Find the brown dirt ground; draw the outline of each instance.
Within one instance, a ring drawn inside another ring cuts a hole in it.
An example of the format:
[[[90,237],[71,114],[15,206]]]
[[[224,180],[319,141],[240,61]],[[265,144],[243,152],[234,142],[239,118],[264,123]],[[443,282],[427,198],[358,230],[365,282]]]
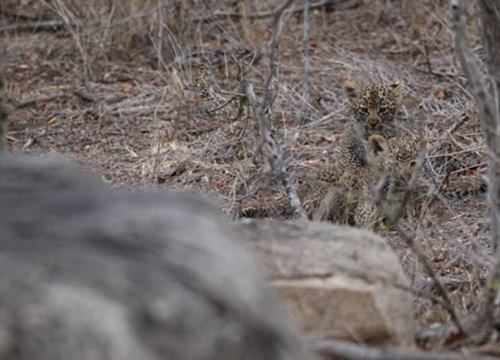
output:
[[[239,105],[236,58],[244,58],[249,66],[249,78],[260,97],[267,73],[271,18],[211,18],[203,23],[199,18],[231,6],[231,1],[184,1],[177,8],[147,13],[153,2],[129,0],[129,13],[119,6],[113,17],[102,11],[106,7],[95,0],[90,10],[72,1],[73,8],[55,8],[45,2],[8,0],[0,5],[0,31],[4,53],[1,59],[8,86],[7,101],[15,109],[10,119],[8,138],[10,151],[35,154],[58,153],[77,162],[115,187],[154,187],[195,191],[211,196],[228,214],[251,194],[255,194],[269,169],[258,150],[259,140],[255,121],[246,104]],[[304,20],[301,14],[286,16],[279,42],[279,73],[272,85],[275,95],[272,111],[277,141],[287,144],[287,158],[292,168],[326,163],[334,154],[350,112],[345,103],[341,85],[348,76],[363,82],[404,80],[404,102],[398,116],[404,128],[415,137],[425,135],[431,141],[425,180],[439,185],[448,172],[456,181],[468,181],[484,171],[485,150],[476,109],[466,89],[466,82],[454,56],[445,3],[441,0],[410,1],[370,0],[359,6],[344,10],[311,9],[308,40],[304,41]],[[415,240],[428,256],[449,290],[457,311],[463,316],[477,309],[479,295],[492,262],[490,256],[487,199],[483,196],[451,201],[441,197],[411,225]],[[389,233],[388,237],[417,289],[428,288],[428,277],[396,233]],[[447,312],[422,297],[417,304],[416,317],[422,326],[448,320]],[[39,29],[7,31],[3,27],[62,18],[72,25],[71,31]],[[267,11],[274,8],[278,1],[248,1],[247,13]],[[483,55],[477,36],[477,16],[473,7],[470,18],[470,31],[477,55]],[[114,27],[106,27],[106,20],[127,18]],[[310,60],[310,71],[306,75],[304,63],[306,51]],[[154,26],[162,13],[163,27]]]

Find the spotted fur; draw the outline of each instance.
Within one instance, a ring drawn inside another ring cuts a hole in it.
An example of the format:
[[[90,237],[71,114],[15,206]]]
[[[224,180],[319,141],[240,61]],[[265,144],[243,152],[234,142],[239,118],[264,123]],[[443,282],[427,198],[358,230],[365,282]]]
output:
[[[385,193],[390,189],[394,189],[392,182],[402,181],[406,178],[408,169],[418,169],[415,164],[418,148],[417,143],[406,139],[399,142],[395,140],[388,140],[381,135],[374,134],[370,137],[367,143],[368,153],[368,161],[366,166],[362,166],[355,157],[351,157],[352,164],[336,164],[324,169],[318,169],[315,174],[304,176],[299,180],[298,189],[298,194],[304,208],[310,219],[320,221],[328,221],[340,224],[348,224],[374,230],[382,219],[382,213],[378,208],[374,188]],[[293,212],[286,196],[281,196],[255,202],[243,208],[239,215],[247,217],[275,217],[289,214]]]
[[[363,88],[355,82],[349,80],[344,84],[343,89],[347,99],[347,103],[354,113],[355,127],[356,132],[363,138],[367,140],[371,134],[379,134],[389,139],[394,136],[394,119],[400,104],[400,95],[402,87],[402,81],[400,80],[393,84],[388,85],[378,84],[369,84]]]
[[[354,119],[349,122],[348,126],[343,138],[342,145],[343,148],[342,157],[348,154],[356,156],[361,163],[366,165],[366,142],[371,135],[378,134],[383,136],[388,139],[397,135],[396,127],[394,122],[395,116],[400,104],[402,81],[387,85],[383,84],[372,84],[362,87],[357,83],[351,80],[347,80],[344,85],[343,88],[347,103],[354,115]]]

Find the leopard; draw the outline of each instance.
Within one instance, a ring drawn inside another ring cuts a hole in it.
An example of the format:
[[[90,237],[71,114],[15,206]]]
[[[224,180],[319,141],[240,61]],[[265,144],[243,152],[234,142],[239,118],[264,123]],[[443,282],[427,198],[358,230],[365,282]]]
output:
[[[399,137],[395,137],[388,140],[388,144],[390,149],[390,153],[393,161],[394,170],[398,173],[402,181],[406,182],[410,181],[411,177],[420,172],[424,165],[428,141],[426,136],[416,140],[411,136],[401,136]]]
[[[346,149],[340,166],[349,169],[342,172],[337,170],[340,165],[320,168],[312,172],[314,178],[334,186],[329,192],[335,194],[339,186],[344,189],[353,189],[357,191],[357,200],[362,196],[368,199],[372,197],[371,190],[376,184],[376,179],[385,176],[390,179],[382,193],[383,197],[384,213],[389,214],[388,218],[394,219],[396,211],[401,203],[406,203],[402,215],[415,214],[419,208],[427,192],[425,187],[420,183],[414,184],[409,188],[410,182],[422,169],[426,158],[427,150],[427,139],[423,137],[416,140],[410,135],[400,136],[387,139],[381,135],[375,134],[370,136],[368,143],[368,164],[364,165],[357,156]],[[354,224],[362,224],[362,227],[370,228],[370,224],[375,224],[373,216],[367,215],[377,207],[369,201],[357,208],[357,215],[350,222]],[[348,207],[344,204],[338,202],[338,196],[334,197],[323,189],[318,195],[326,198],[325,203],[330,203],[332,198],[337,201],[327,206],[323,205],[319,208],[339,208],[341,214],[345,214]],[[346,222],[336,217],[329,221],[340,223]],[[379,165],[372,163],[378,158]],[[319,217],[320,221],[324,219],[324,215]],[[324,210],[318,212],[323,215]],[[382,158],[379,153],[384,154]],[[381,168],[380,164],[385,164]]]
[[[366,164],[367,160],[366,142],[371,135],[377,134],[389,139],[398,135],[397,127],[395,123],[396,114],[401,104],[401,91],[404,83],[400,80],[389,84],[375,83],[371,83],[363,87],[353,80],[348,79],[343,85],[343,91],[346,97],[346,101],[354,116],[348,123],[347,127],[342,140],[342,148],[340,160],[342,162],[348,163],[351,156],[355,156],[361,164]]]
[[[367,165],[367,141],[370,136],[377,134],[389,139],[399,136],[395,122],[395,117],[401,102],[401,90],[403,86],[402,79],[390,84],[371,83],[363,87],[353,80],[347,80],[343,86],[343,91],[346,97],[346,102],[354,114],[354,118],[349,121],[347,128],[342,138],[338,160],[335,164],[326,166],[320,171],[315,172],[317,180],[335,184],[339,182],[339,167],[346,169],[350,167],[359,168]],[[341,172],[344,176],[345,181],[349,175],[355,172]]]
[[[477,198],[485,195],[488,191],[488,178],[483,175],[479,176],[475,176],[471,177],[467,176],[459,177],[451,181],[447,181],[442,188],[441,193],[445,199],[453,201],[459,201],[464,200],[467,198]]]
[[[359,162],[356,156],[349,155],[350,163],[342,162],[335,163],[323,168],[315,169],[311,171],[295,174],[298,195],[304,209],[310,220],[342,222],[336,214],[330,211],[336,207],[340,209],[339,214],[349,213],[348,209],[356,203],[351,197],[351,193],[357,190],[359,179],[373,178],[371,168]],[[273,197],[249,202],[239,212],[239,217],[278,217],[291,215],[293,212],[287,195],[281,193]],[[388,151],[388,146],[381,149],[373,147],[374,151],[370,152],[370,165],[384,161],[383,157]],[[338,201],[344,196],[347,201]]]
[[[389,140],[399,138],[395,141],[401,149],[400,155],[404,149],[409,154],[415,149],[411,149],[412,143],[399,132],[396,120],[396,114],[401,104],[403,84],[402,80],[386,84],[373,82],[363,87],[353,80],[349,79],[342,85],[347,104],[354,115],[349,122],[343,137],[340,154],[340,162],[347,164],[353,163],[353,156],[358,164],[366,164],[366,141],[372,134],[380,134]],[[482,176],[473,179],[448,181],[441,190],[441,195],[447,200],[462,200],[469,197],[476,197],[486,194],[488,190],[488,184]],[[423,184],[419,184],[412,195],[414,201],[416,197],[422,198],[430,189]],[[324,182],[329,176],[333,182],[337,181],[336,177],[330,172],[326,171],[318,175]],[[406,173],[406,178],[411,173],[416,173],[409,168],[400,170]],[[412,164],[408,163],[407,167]]]
[[[369,137],[367,144],[368,148],[366,165],[361,164],[357,158],[351,154],[349,158],[353,161],[340,177],[337,186],[331,186],[328,193],[323,198],[313,217],[316,221],[326,219],[331,222],[339,224],[346,224],[368,229],[374,230],[375,226],[379,220],[379,215],[377,211],[377,206],[372,195],[372,190],[376,187],[384,188],[388,185],[389,179],[386,175],[394,165],[395,160],[390,152],[390,146],[388,141],[382,135],[374,134]]]
[[[354,214],[354,224],[359,227],[379,232],[383,230],[385,226],[395,221],[395,212],[404,217],[416,208],[414,198],[420,191],[413,188],[416,178],[424,166],[427,150],[427,141],[426,137],[416,140],[410,136],[404,136],[387,139],[381,135],[376,134],[370,136],[368,143],[369,165],[360,169],[356,175],[359,179],[357,198],[357,203]],[[378,153],[382,152],[383,156],[373,156]]]
[[[311,170],[312,177],[317,180],[330,184],[335,185],[339,183],[347,187],[353,186],[356,182],[356,176],[358,171],[361,171],[362,168],[368,165],[366,161],[358,156],[348,148],[341,146],[338,160],[323,166],[317,167]]]
[[[370,192],[377,178],[382,178],[382,168],[386,173],[390,168],[392,173],[397,173],[391,184],[388,198],[392,202],[397,202],[405,187],[405,182],[415,170],[415,147],[411,149],[412,142],[400,136],[395,123],[395,117],[401,103],[401,91],[403,84],[401,80],[391,84],[372,83],[362,87],[356,81],[348,80],[343,85],[346,102],[354,114],[341,140],[340,155],[335,162],[324,167],[315,169],[304,176],[299,176],[298,195],[309,218],[313,220],[327,221],[369,228],[378,222],[375,209],[376,205],[371,198]],[[267,203],[262,206],[259,202],[243,208],[240,214],[245,217],[264,217],[293,214],[286,194],[280,194],[278,197],[267,199]],[[388,184],[382,186],[387,188]]]
[[[379,204],[374,193],[379,192],[383,194],[383,201],[390,201],[393,206],[403,191],[405,182],[422,168],[422,149],[426,144],[426,140],[415,141],[409,138],[399,138],[387,139],[381,135],[375,134],[369,137],[367,144],[367,165],[361,164],[356,157],[351,154],[351,163],[346,168],[344,163],[330,166],[326,175],[323,170],[318,170],[321,175],[314,176],[309,174],[298,177],[298,194],[308,218],[315,221],[327,221],[338,224],[350,225],[375,231],[379,228],[385,216],[379,208]],[[294,214],[286,195],[281,194],[276,197],[252,204],[243,208],[240,213],[240,217],[271,217],[284,216]]]
[[[388,187],[382,192],[383,197],[381,208],[385,216],[386,224],[390,226],[400,218],[414,217],[420,210],[423,203],[427,196],[428,192],[427,186],[419,181],[423,169],[426,161],[428,142],[427,137],[416,138],[406,135],[392,138],[388,140],[392,163],[391,163],[389,176],[391,180]]]
[[[305,171],[294,174],[295,182],[297,189],[297,194],[309,219],[322,220],[327,220],[327,214],[325,215],[323,211],[317,211],[323,198],[333,198],[338,199],[337,193],[344,188],[354,188],[358,178],[357,173],[367,166],[360,161],[359,158],[345,149],[345,154],[341,156],[342,161],[333,162],[325,166],[309,169]],[[294,210],[290,205],[288,196],[284,193],[280,193],[272,197],[266,197],[263,199],[253,199],[240,208],[237,217],[256,218],[279,217],[287,217],[294,214]],[[346,212],[344,208],[342,213]]]

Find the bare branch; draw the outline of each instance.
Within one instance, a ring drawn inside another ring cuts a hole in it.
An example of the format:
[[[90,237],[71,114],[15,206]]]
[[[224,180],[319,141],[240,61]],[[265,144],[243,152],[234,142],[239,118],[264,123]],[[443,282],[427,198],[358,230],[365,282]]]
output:
[[[255,95],[252,84],[248,82],[244,73],[242,76],[242,82],[243,90],[251,106],[258,124],[263,143],[267,150],[263,152],[269,162],[275,175],[281,180],[285,188],[291,204],[297,214],[303,219],[307,218],[295,188],[292,183],[288,168],[283,156],[283,151],[277,145],[268,128],[270,121],[266,121],[265,115],[269,106],[271,106],[272,99],[270,86],[276,72],[277,66],[274,59],[280,31],[280,21],[286,9],[291,5],[294,0],[285,0],[274,12],[274,16],[272,24],[272,37],[269,45],[270,49],[269,62],[269,73],[264,85],[262,104],[258,102]]]
[[[260,134],[268,151],[264,153],[272,168],[277,177],[280,178],[286,190],[292,206],[297,214],[303,219],[307,218],[302,206],[296,190],[291,181],[290,175],[286,164],[283,158],[282,152],[276,144],[269,131],[266,124],[266,121],[262,112],[262,107],[257,101],[252,84],[248,83],[245,78],[243,81],[246,95],[259,125]]]
[[[303,46],[304,58],[303,91],[303,96],[299,113],[301,118],[303,119],[305,109],[307,105],[309,94],[309,74],[311,70],[311,63],[309,49],[309,32],[310,28],[309,21],[309,13],[310,7],[309,0],[303,0],[304,3],[303,8]]]
[[[414,190],[419,176],[419,171],[414,171],[406,185],[405,190],[400,201],[396,206],[396,209],[384,209],[385,215],[388,217],[389,221],[395,228],[398,232],[403,240],[410,248],[424,268],[427,273],[432,279],[439,292],[439,294],[443,301],[439,303],[445,308],[450,315],[457,328],[462,334],[466,334],[458,316],[454,309],[451,301],[445,288],[442,284],[435,272],[432,265],[422,250],[416,244],[413,237],[401,227],[400,222],[401,217],[403,216]],[[418,154],[418,158],[416,160],[419,165],[415,168],[419,169],[423,167],[426,158],[427,150],[427,143],[424,141],[424,145]],[[385,180],[377,186],[377,194],[381,193],[381,186]],[[395,204],[390,204],[391,206]]]
[[[47,31],[54,32],[58,31],[62,29],[67,25],[64,21],[58,20],[49,20],[51,21],[46,21],[24,24],[16,24],[8,25],[0,27],[0,33],[23,32],[30,32]]]
[[[272,31],[273,29],[272,36],[269,46],[270,51],[269,58],[269,73],[264,85],[264,93],[261,108],[263,112],[271,105],[271,95],[270,86],[273,79],[275,75],[277,67],[275,60],[275,51],[277,47],[280,30],[280,21],[286,8],[290,6],[294,0],[285,0],[274,12],[273,20],[271,25]]]
[[[309,9],[314,9],[332,6],[334,10],[345,10],[357,7],[363,4],[361,0],[323,0],[309,5]],[[196,21],[207,22],[222,18],[229,18],[238,19],[244,16],[241,12],[231,12],[223,11],[221,12],[216,12],[209,15],[199,17],[194,19]],[[273,10],[256,13],[244,14],[249,19],[264,19],[274,17],[279,12],[279,8]],[[303,7],[298,6],[287,10],[287,13],[293,14],[303,12]]]
[[[8,112],[4,104],[4,90],[5,86],[4,81],[2,76],[0,74],[0,153],[6,151],[6,132]]]
[[[455,353],[451,352],[431,352],[417,351],[409,349],[395,348],[381,348],[371,347],[364,345],[360,345],[345,341],[337,340],[312,340],[311,345],[312,349],[319,354],[338,360],[429,360],[460,360],[465,359],[490,360],[497,359],[497,357],[482,355],[476,352],[468,351],[462,348],[462,352]]]
[[[405,242],[411,249],[425,269],[427,273],[432,279],[443,301],[439,303],[446,309],[446,310],[450,315],[452,320],[455,324],[460,333],[467,335],[454,308],[446,290],[436,274],[431,263],[426,256],[420,249],[416,244],[413,237],[408,234],[399,224],[394,225],[401,237]]]
[[[0,33],[27,32],[39,32],[43,31],[50,32],[56,32],[65,29],[69,29],[76,24],[67,23],[65,20],[50,20],[48,21],[39,21],[31,23],[16,24],[8,25],[0,27]],[[145,17],[151,16],[152,15],[166,7],[181,1],[179,0],[170,1],[151,8],[146,11],[126,17],[117,19],[109,23],[102,21],[93,22],[88,25],[88,29],[93,29],[84,35],[90,35],[105,28],[109,28],[123,25],[128,22]]]

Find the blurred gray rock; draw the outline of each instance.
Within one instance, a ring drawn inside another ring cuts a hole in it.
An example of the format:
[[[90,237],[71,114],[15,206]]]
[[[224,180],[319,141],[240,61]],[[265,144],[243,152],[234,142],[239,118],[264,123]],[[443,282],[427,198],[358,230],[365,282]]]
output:
[[[388,344],[409,345],[414,342],[413,297],[409,290],[410,284],[396,255],[382,237],[368,231],[345,226],[339,226],[327,223],[289,223],[256,219],[237,225],[244,243],[254,254],[272,285],[279,291],[289,309],[306,333],[313,336],[341,339],[372,344]]]
[[[0,359],[83,359],[147,360],[152,359],[308,359],[298,334],[291,325],[272,292],[265,284],[249,256],[231,241],[233,237],[216,209],[204,200],[176,193],[124,193],[112,191],[74,167],[55,159],[3,156],[0,160],[0,321]]]

